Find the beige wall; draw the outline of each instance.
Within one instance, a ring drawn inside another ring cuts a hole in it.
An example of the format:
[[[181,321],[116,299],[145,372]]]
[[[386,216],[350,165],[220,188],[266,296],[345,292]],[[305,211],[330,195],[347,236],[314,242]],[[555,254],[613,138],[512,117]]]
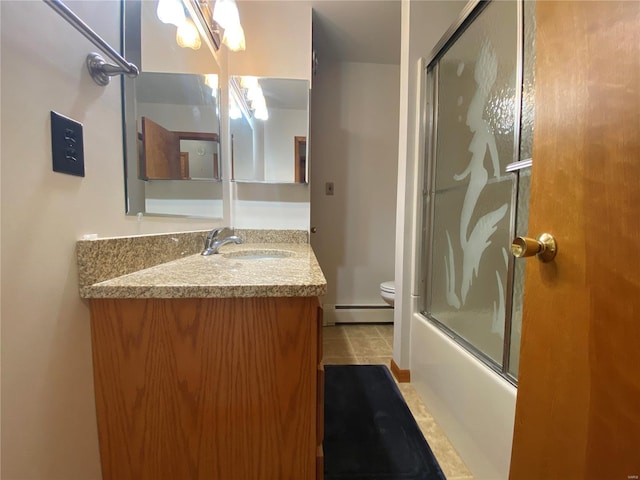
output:
[[[399,65],[342,62],[325,63],[320,66],[312,91],[311,164],[312,179],[311,224],[317,227],[317,233],[311,235],[313,248],[328,281],[328,292],[324,299],[326,317],[330,318],[332,305],[385,305],[379,294],[379,283],[394,279],[394,239],[398,134]],[[334,196],[325,196],[325,182],[334,182]]]
[[[123,167],[121,131],[120,82],[116,78],[107,88],[97,86],[89,77],[84,65],[86,55],[96,49],[43,2],[27,1],[1,1],[1,10],[1,220],[2,242],[1,288],[2,336],[1,354],[2,382],[2,480],[91,480],[100,478],[93,387],[88,307],[78,296],[74,243],[83,233],[97,233],[102,236],[211,228],[211,222],[178,221],[146,219],[141,223],[124,215]],[[86,177],[80,178],[51,172],[50,109],[83,122]],[[66,3],[112,45],[119,46],[119,2],[84,1]]]
[[[294,78],[311,80],[311,3],[303,0],[238,0],[237,3],[246,39],[247,49],[242,52],[230,52],[227,57],[229,75],[252,75],[268,77]]]

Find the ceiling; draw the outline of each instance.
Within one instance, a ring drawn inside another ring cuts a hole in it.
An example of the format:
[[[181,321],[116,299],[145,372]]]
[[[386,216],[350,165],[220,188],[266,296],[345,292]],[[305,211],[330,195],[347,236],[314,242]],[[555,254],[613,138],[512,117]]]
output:
[[[400,64],[401,0],[312,0],[314,37],[314,46],[318,53],[320,65],[326,60],[335,61],[388,64]]]
[[[283,109],[307,110],[309,97],[309,82],[305,80],[270,78],[262,78],[259,80],[268,108]]]

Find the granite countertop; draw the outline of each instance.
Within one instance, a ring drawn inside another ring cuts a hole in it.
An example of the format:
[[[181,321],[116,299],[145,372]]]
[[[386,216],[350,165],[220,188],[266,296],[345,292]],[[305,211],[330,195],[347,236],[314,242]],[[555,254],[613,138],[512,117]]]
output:
[[[318,296],[326,293],[326,281],[310,245],[306,243],[247,243],[239,245],[231,244],[222,247],[219,254],[205,256],[194,254],[85,286],[80,290],[83,298],[212,298],[245,297],[289,297]],[[257,251],[279,253],[285,257],[256,259],[237,255],[250,254]]]

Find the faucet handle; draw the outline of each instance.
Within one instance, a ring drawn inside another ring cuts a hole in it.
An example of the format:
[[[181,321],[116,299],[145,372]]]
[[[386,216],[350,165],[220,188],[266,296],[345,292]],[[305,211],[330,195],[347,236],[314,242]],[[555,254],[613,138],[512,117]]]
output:
[[[218,239],[227,237],[228,236],[233,235],[234,231],[233,227],[219,227],[211,230],[206,237],[204,241],[204,245],[205,249],[210,248],[213,242]]]

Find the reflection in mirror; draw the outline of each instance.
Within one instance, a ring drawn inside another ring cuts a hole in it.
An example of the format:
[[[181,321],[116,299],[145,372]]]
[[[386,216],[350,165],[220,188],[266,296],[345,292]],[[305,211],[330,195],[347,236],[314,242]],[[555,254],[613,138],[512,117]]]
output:
[[[126,0],[124,17],[125,55],[137,59],[142,71],[137,79],[123,78],[123,102],[127,214],[142,214],[220,218],[223,214],[219,134],[220,130],[218,100],[219,96],[217,68],[214,57],[205,49],[181,48],[177,42],[175,25],[161,22],[157,15],[157,2]],[[189,18],[185,8],[185,18]]]
[[[232,178],[236,181],[274,183],[306,183],[308,167],[307,162],[308,154],[307,141],[309,117],[309,84],[308,80],[232,76],[229,83],[230,101],[229,109],[231,141]]]
[[[144,180],[199,179],[220,180],[219,149],[218,144],[217,87],[210,77],[186,74],[148,73],[143,72],[135,83],[138,126],[140,178]],[[214,90],[206,84],[207,81],[215,85]]]

